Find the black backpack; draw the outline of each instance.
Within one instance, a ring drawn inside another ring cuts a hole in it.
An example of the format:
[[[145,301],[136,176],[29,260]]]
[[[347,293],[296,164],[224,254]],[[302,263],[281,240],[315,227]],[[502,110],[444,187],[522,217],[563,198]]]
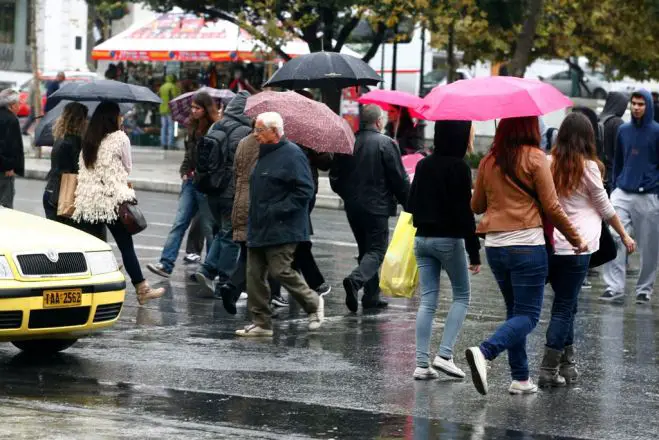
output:
[[[212,130],[199,140],[197,146],[197,162],[195,168],[195,185],[200,192],[207,194],[217,194],[221,193],[229,187],[233,178],[233,153],[229,147],[229,136],[233,129],[226,133],[220,129]]]

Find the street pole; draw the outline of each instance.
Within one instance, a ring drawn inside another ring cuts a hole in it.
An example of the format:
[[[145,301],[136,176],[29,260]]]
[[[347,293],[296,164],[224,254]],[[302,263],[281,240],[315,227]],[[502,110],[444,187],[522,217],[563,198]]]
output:
[[[380,46],[381,50],[381,70],[380,70],[383,81],[380,82],[379,87],[380,89],[384,89],[385,68],[385,58],[386,40],[383,40]]]
[[[420,73],[419,78],[420,76],[419,87],[419,96],[424,92],[424,84],[425,62],[425,51],[426,41],[425,36],[426,28],[424,23],[421,29],[421,43],[420,66]]]
[[[31,0],[30,5],[29,17],[30,23],[30,33],[29,37],[30,41],[32,71],[33,76],[30,95],[32,98],[30,103],[31,109],[35,117],[42,117],[42,110],[41,106],[42,102],[41,95],[38,55],[37,32],[37,22],[38,0]],[[41,148],[39,147],[36,152],[38,157],[41,158]]]
[[[397,90],[397,55],[398,51],[397,36],[397,32],[398,28],[396,24],[394,31],[393,53],[392,62],[391,90]]]

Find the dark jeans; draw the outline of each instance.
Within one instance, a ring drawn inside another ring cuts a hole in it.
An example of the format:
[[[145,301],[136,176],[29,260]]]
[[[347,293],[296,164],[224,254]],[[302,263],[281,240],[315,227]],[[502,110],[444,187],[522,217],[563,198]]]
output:
[[[358,246],[358,267],[354,269],[349,278],[359,286],[364,288],[364,296],[361,303],[369,303],[378,301],[380,296],[379,281],[379,272],[387,249],[389,238],[389,229],[388,216],[375,216],[359,209],[345,207],[348,221]]]
[[[204,243],[206,237],[203,235],[201,221],[199,212],[193,219],[190,225],[188,232],[188,236],[186,246],[186,254],[196,254],[201,255],[203,251]]]
[[[513,380],[523,381],[529,379],[529,372],[526,348],[526,338],[536,326],[539,320],[542,305],[546,279],[548,272],[548,259],[545,246],[512,246],[510,247],[486,247],[486,253],[488,262],[504,298],[507,312],[507,320],[495,332],[492,336],[480,345],[481,350],[487,360],[493,360],[504,351],[508,350],[508,358]]]
[[[15,194],[15,177],[4,176],[4,172],[0,172],[0,206],[3,206],[7,208],[13,209],[13,205]]]
[[[113,237],[120,251],[125,269],[131,279],[132,284],[136,286],[137,285],[144,281],[144,280],[139,261],[136,254],[131,234],[127,231],[121,222],[117,220],[116,222],[106,225]]]
[[[227,284],[232,291],[235,300],[237,300],[242,292],[247,291],[247,283],[246,279],[247,271],[247,248],[245,242],[239,242],[239,257],[237,265],[230,280]],[[268,282],[271,293],[271,295],[281,295],[281,286],[279,282],[270,276],[268,276]]]
[[[208,199],[209,208],[215,222],[219,229],[215,235],[205,260],[202,266],[201,271],[210,278],[220,275],[220,283],[224,283],[228,281],[236,269],[240,246],[233,241],[233,232],[231,220],[233,205],[233,199],[215,197],[209,196]]]
[[[57,207],[50,204],[50,193],[44,191],[43,201],[43,205],[46,218],[75,228],[87,233],[107,242],[107,231],[104,224],[94,224],[83,222],[77,222],[65,217],[57,216]]]
[[[551,319],[546,335],[546,346],[555,350],[562,351],[565,347],[574,344],[574,322],[577,311],[578,298],[583,282],[587,276],[591,255],[552,255],[550,259],[551,270],[550,281],[554,294],[554,299],[551,312]]]

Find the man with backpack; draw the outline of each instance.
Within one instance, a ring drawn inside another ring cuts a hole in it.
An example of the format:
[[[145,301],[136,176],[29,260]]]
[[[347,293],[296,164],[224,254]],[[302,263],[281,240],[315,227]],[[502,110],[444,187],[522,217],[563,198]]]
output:
[[[611,194],[611,180],[613,169],[618,130],[623,123],[622,117],[627,109],[629,104],[629,97],[625,94],[618,92],[611,92],[608,96],[603,110],[599,117],[599,126],[603,136],[603,153],[600,158],[606,166],[605,181],[605,187],[608,193]]]
[[[199,190],[207,194],[209,207],[218,229],[204,263],[195,274],[197,281],[219,299],[221,298],[220,288],[228,282],[236,267],[240,248],[233,240],[233,230],[231,221],[235,188],[233,165],[236,151],[240,141],[252,132],[252,120],[244,112],[249,92],[241,90],[225,109],[222,119],[214,125],[208,135],[203,138],[198,147],[198,164],[195,182]],[[213,280],[219,275],[218,289],[214,288]]]

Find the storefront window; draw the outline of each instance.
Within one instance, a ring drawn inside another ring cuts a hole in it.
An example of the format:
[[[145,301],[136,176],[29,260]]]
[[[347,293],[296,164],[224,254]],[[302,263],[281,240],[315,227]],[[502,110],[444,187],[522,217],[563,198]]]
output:
[[[15,2],[0,2],[0,43],[7,44],[14,44],[14,30],[15,12],[16,6]]]

